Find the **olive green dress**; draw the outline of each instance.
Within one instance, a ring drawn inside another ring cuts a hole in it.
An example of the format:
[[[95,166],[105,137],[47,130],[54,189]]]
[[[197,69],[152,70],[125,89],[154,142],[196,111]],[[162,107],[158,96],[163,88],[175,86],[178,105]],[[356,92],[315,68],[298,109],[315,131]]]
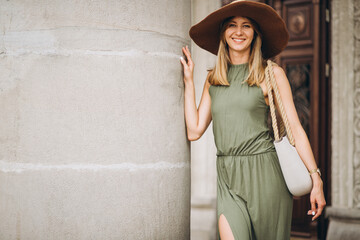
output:
[[[248,73],[248,63],[236,65],[229,65],[228,80],[231,86],[219,86],[211,85],[209,91],[211,98],[211,111],[213,123],[213,131],[217,153],[216,165],[217,169],[217,221],[222,213],[226,218],[236,240],[290,240],[290,235],[293,199],[291,194],[288,190],[282,174],[273,142],[269,132],[269,128],[267,124],[267,117],[270,108],[265,101],[261,87],[255,85],[250,87],[246,82],[242,84]]]

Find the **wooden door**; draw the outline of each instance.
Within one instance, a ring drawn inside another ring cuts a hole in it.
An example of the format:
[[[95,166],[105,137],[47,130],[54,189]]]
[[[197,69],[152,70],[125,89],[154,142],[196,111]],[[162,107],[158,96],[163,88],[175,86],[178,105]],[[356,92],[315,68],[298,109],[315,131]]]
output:
[[[323,174],[324,187],[327,203],[330,204],[330,123],[330,76],[329,55],[330,51],[329,38],[329,26],[330,16],[328,0],[269,0],[267,3],[275,8],[285,21],[290,35],[288,46],[275,60],[282,66],[286,73],[290,83],[296,108],[302,125],[308,136],[317,164],[320,168]],[[293,217],[292,222],[292,236],[304,237],[314,239],[325,239],[327,224],[323,216],[319,220],[312,222],[311,217],[306,215],[307,212],[310,208],[309,195],[298,198],[294,197]]]

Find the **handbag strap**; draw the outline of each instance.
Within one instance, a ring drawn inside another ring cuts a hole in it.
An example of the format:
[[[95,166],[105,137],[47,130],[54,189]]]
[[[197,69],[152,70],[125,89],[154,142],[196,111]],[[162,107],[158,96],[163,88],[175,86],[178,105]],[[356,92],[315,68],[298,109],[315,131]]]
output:
[[[295,147],[295,143],[288,119],[284,109],[283,105],[278,88],[276,82],[273,69],[272,66],[274,64],[271,60],[267,60],[267,66],[265,69],[265,79],[268,90],[268,94],[270,106],[270,110],[272,119],[272,126],[274,131],[275,141],[279,141],[279,131],[275,112],[275,108],[272,90],[274,90],[275,95],[279,108],[280,113],[286,129],[286,131],[290,144]]]

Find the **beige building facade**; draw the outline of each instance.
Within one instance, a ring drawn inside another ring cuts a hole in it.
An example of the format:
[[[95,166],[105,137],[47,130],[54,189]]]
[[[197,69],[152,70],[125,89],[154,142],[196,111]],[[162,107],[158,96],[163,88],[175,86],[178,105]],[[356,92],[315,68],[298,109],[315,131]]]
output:
[[[200,101],[207,70],[214,65],[215,57],[191,43],[188,33],[189,27],[222,5],[220,0],[99,1],[82,0],[78,1],[0,0],[0,216],[7,221],[0,221],[0,239],[177,239],[216,240],[216,153],[211,124],[200,140],[191,143],[187,141],[184,117],[182,68],[179,61],[182,46],[191,45],[195,66],[194,76],[197,105]],[[328,160],[330,177],[328,181],[331,193],[324,215],[327,220],[327,239],[360,239],[360,0],[331,0],[329,9],[331,57],[329,65],[331,85],[331,156]],[[322,0],[308,0],[316,5]],[[279,1],[270,2],[297,2],[293,0]]]
[[[184,119],[184,92],[181,65],[179,61],[182,46],[191,43],[188,34],[191,17],[191,0],[161,0],[157,1],[117,0],[42,1],[0,0],[0,190],[0,240],[27,239],[31,240],[148,239],[190,239],[190,145],[187,140]]]
[[[331,162],[332,166],[331,171],[331,205],[326,208],[326,214],[330,221],[328,232],[327,239],[331,240],[340,239],[360,239],[360,33],[360,0],[331,0],[332,22],[332,43],[332,83],[331,93],[332,99],[332,132],[331,141],[332,155]]]

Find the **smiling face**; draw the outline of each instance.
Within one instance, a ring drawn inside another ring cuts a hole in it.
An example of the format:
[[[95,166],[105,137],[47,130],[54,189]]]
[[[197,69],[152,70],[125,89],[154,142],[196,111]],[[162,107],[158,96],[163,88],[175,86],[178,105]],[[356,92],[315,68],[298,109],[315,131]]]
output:
[[[251,45],[252,41],[254,37],[254,29],[249,19],[242,17],[233,17],[227,24],[226,31],[225,29],[224,36],[225,40],[227,43],[230,56],[235,55],[242,54],[246,54],[250,55]]]

